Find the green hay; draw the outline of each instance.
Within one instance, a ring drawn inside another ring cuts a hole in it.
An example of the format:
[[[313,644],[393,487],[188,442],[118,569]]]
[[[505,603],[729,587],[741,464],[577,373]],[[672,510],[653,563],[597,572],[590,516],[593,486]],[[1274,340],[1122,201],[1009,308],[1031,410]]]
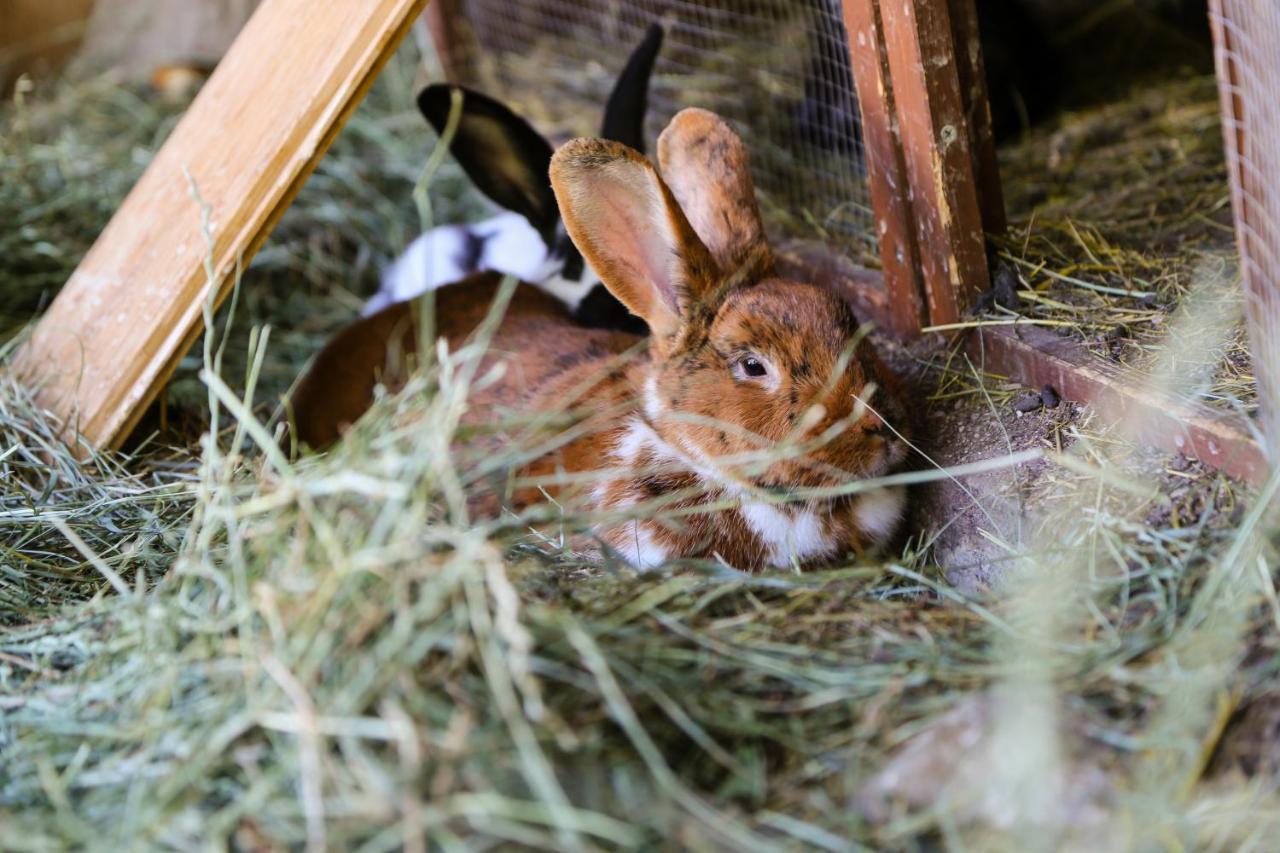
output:
[[[809,849],[1056,846],[1084,831],[1011,798],[1013,822],[987,820],[959,800],[895,807],[873,825],[859,808],[863,786],[936,717],[996,688],[1011,719],[1046,696],[1055,716],[1076,721],[1060,737],[1063,754],[1085,753],[1118,793],[1104,802],[1103,835],[1116,846],[1242,844],[1255,829],[1276,827],[1274,805],[1255,787],[1201,782],[1221,711],[1265,690],[1275,673],[1268,507],[1224,480],[1201,474],[1180,504],[1152,487],[1149,463],[1117,453],[1118,442],[1084,426],[1042,487],[1052,495],[1028,542],[1010,555],[1028,580],[1001,598],[967,598],[940,580],[918,544],[888,559],[750,577],[711,564],[639,574],[567,553],[520,518],[473,524],[458,501],[458,488],[483,464],[514,464],[518,446],[491,460],[446,453],[477,351],[457,353],[373,411],[332,454],[289,462],[274,451],[265,425],[298,365],[371,287],[373,267],[417,231],[410,194],[428,145],[410,105],[413,58],[401,56],[381,81],[241,284],[238,314],[185,361],[170,407],[215,436],[196,443],[171,430],[133,452],[76,463],[20,388],[0,384],[0,847],[393,849],[580,848]],[[93,171],[134,170],[153,148],[167,119],[111,126],[119,148],[92,144],[94,128],[68,122],[84,106],[75,87],[50,91],[24,109],[49,111],[45,129],[12,145],[13,107],[0,114],[6,168],[61,205],[58,216],[28,216],[20,263],[3,254],[0,295],[20,315],[48,296],[117,199],[66,178],[53,152],[72,135]],[[1060,779],[1050,761],[980,775],[976,792],[1054,790]],[[1009,728],[1001,754],[1054,755],[1055,726]],[[440,218],[473,211],[445,169],[430,188]],[[990,406],[1012,390],[976,382],[982,393],[945,402]],[[28,202],[5,190],[0,220]],[[940,753],[939,777],[955,770]]]

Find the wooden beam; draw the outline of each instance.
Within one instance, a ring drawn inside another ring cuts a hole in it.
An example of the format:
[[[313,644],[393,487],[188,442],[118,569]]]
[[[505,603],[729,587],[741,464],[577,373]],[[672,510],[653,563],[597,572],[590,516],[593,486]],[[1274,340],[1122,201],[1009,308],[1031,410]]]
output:
[[[904,154],[927,299],[929,324],[956,322],[975,297],[989,286],[983,227],[979,205],[969,127],[963,103],[947,0],[881,0],[880,7],[897,121]]]
[[[1193,402],[1151,392],[1133,373],[1088,352],[1083,346],[1039,327],[1029,326],[979,328],[969,333],[965,347],[979,369],[1008,377],[1035,389],[1049,384],[1063,399],[1088,404],[1104,421],[1121,427],[1133,441],[1197,459],[1236,478],[1260,485],[1270,471],[1263,450],[1253,439],[1248,420]]]
[[[1209,17],[1215,45],[1215,63],[1220,94],[1224,142],[1252,357],[1267,438],[1273,451],[1280,451],[1280,128],[1275,107],[1276,86],[1280,84],[1280,53],[1270,34],[1280,33],[1280,8],[1275,4],[1242,4],[1226,0],[1209,0]]]
[[[228,292],[234,269],[254,255],[424,5],[425,0],[364,0],[358,3],[316,3],[311,0],[266,0],[253,16],[187,112],[21,349],[14,362],[18,376],[37,389],[40,402],[96,447],[118,446],[162,387],[178,361],[202,330],[202,310],[211,293],[203,263],[211,252],[215,304]],[[210,210],[209,250],[192,187],[197,188]]]
[[[974,171],[983,230],[988,234],[1003,234],[1008,225],[1000,177],[976,5],[975,0],[948,0],[963,107],[969,130],[970,145],[974,160]]]
[[[880,0],[843,0],[843,12],[861,118],[862,136],[877,238],[889,311],[877,320],[897,335],[903,337],[916,336],[926,321],[923,288],[914,224],[911,219],[910,189],[895,117],[879,10]]]

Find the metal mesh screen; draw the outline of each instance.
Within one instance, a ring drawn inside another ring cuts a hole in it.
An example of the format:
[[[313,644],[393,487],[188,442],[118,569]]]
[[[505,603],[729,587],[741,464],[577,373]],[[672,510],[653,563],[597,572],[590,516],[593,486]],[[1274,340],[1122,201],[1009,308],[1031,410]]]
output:
[[[750,145],[756,188],[773,237],[821,239],[865,263],[877,263],[855,92],[839,0],[544,0],[459,0],[449,14],[450,70],[453,77],[510,103],[544,132],[559,136],[597,134],[603,105],[621,67],[651,21],[661,21],[667,32],[653,75],[646,128],[649,145],[676,111],[690,105],[708,108],[731,120]]]
[[[1280,96],[1280,4],[1272,0],[1210,0],[1210,19],[1214,31],[1218,81],[1222,95],[1223,123],[1242,276],[1247,296],[1250,340],[1273,462],[1280,443]]]

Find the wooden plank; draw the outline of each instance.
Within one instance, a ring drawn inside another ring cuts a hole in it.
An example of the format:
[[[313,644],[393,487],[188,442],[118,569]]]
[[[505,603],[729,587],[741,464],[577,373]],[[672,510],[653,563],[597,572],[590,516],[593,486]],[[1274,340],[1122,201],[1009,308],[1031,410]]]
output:
[[[61,0],[51,3],[47,0],[0,0],[0,96],[6,96],[12,83],[24,72],[54,71],[73,55],[83,40],[89,16],[95,0]]]
[[[1151,392],[1134,374],[1088,352],[1083,346],[1035,326],[977,328],[969,334],[965,345],[978,368],[1011,378],[1035,389],[1050,384],[1064,400],[1086,403],[1105,421],[1120,426],[1134,441],[1199,460],[1234,477],[1260,485],[1270,470],[1262,449],[1253,439],[1247,419],[1213,410],[1204,405]]]
[[[909,197],[910,188],[894,115],[893,94],[889,79],[879,10],[880,0],[843,0],[843,16],[848,37],[851,63],[860,108],[862,132],[870,192],[889,311],[887,315],[877,319],[886,328],[902,337],[917,336],[926,319],[921,272]]]
[[[227,293],[236,264],[247,261],[263,241],[422,8],[426,0],[368,0],[364,2],[315,4],[310,0],[267,0],[256,12],[169,138],[14,359],[17,375],[37,389],[40,402],[97,448],[120,444],[200,332],[209,285],[203,266],[207,252],[200,209],[192,198],[193,182],[210,209],[215,301]]]
[[[956,322],[975,297],[989,286],[984,237],[967,122],[961,92],[947,0],[882,0],[880,7],[897,121],[904,153],[927,299],[929,324]]]
[[[1270,34],[1280,32],[1280,8],[1273,4],[1241,4],[1225,0],[1209,0],[1209,18],[1215,46],[1215,62],[1220,95],[1224,142],[1252,357],[1269,445],[1280,450],[1280,129],[1275,105],[1276,89],[1280,84],[1280,56]]]
[[[982,225],[986,234],[1003,234],[1007,227],[1007,218],[999,170],[976,5],[975,0],[949,0],[950,13],[963,106],[968,125]]]

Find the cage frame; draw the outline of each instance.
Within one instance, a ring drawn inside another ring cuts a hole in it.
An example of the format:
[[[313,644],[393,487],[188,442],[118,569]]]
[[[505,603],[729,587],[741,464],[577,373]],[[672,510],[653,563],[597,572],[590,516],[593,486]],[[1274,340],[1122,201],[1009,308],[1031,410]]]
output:
[[[1003,233],[1007,225],[974,0],[840,0],[861,117],[863,143],[881,270],[863,269],[834,252],[812,247],[783,247],[778,256],[783,270],[815,279],[846,294],[864,318],[896,338],[910,339],[930,330],[958,325],[976,297],[990,285],[986,235]],[[1087,351],[1085,347],[1029,324],[967,328],[953,334],[980,369],[1007,376],[1035,389],[1049,384],[1065,400],[1089,404],[1104,420],[1120,426],[1138,442],[1186,455],[1243,480],[1260,482],[1269,470],[1266,456],[1249,422],[1199,403],[1157,395],[1137,386],[1125,372]],[[452,47],[463,36],[464,0],[435,0],[427,10],[427,23],[448,78],[461,78]]]
[[[910,324],[912,315],[935,327],[956,323],[985,285],[990,271],[973,257],[954,254],[966,239],[1004,232],[1006,222],[974,0],[842,0],[867,144],[868,167],[881,250],[883,283],[890,302],[916,300],[911,309],[882,307],[881,325],[908,338],[930,327]],[[982,369],[1001,374],[1033,388],[1052,386],[1064,400],[1084,403],[1140,443],[1187,456],[1234,477],[1259,485],[1271,471],[1266,444],[1247,417],[1220,412],[1200,403],[1159,394],[1134,383],[1132,376],[1073,342],[1033,325],[980,326],[958,332],[959,342]],[[1228,163],[1238,163],[1243,153],[1242,120],[1230,35],[1228,0],[1209,0]],[[1243,279],[1252,351],[1280,325],[1280,282],[1253,282]],[[1237,166],[1229,171],[1239,252],[1247,262],[1249,235],[1259,228],[1257,207],[1249,205],[1248,171]],[[910,162],[944,163],[942,131],[950,120],[963,125],[969,158],[942,174],[911,172]],[[1265,424],[1274,441],[1278,426],[1274,392],[1280,381],[1259,372],[1259,396]],[[959,259],[960,276],[944,280],[926,261],[948,254]],[[963,206],[950,209],[957,232],[939,231],[936,216],[957,198]],[[865,47],[874,43],[881,53],[879,63]],[[936,188],[951,183],[951,199]],[[971,190],[977,201],[977,213],[967,202]],[[956,113],[955,89],[958,85],[961,111]],[[915,251],[915,266],[901,261]]]
[[[381,0],[368,9],[361,33],[344,32],[344,53],[335,77],[305,80],[279,98],[306,106],[263,156],[244,158],[245,169],[259,171],[261,162],[287,162],[278,174],[265,174],[251,192],[218,199],[213,237],[219,247],[211,281],[195,251],[180,257],[158,251],[151,223],[179,221],[186,194],[168,191],[220,163],[218,152],[191,144],[221,124],[220,102],[261,103],[265,112],[276,109],[262,91],[272,89],[262,64],[224,62],[13,360],[16,375],[37,391],[39,401],[67,427],[69,443],[81,448],[119,448],[200,331],[201,310],[210,291],[216,304],[250,258],[427,0]],[[1006,227],[973,0],[841,0],[862,121],[882,271],[861,269],[835,253],[809,248],[779,252],[779,263],[845,292],[862,316],[901,338],[956,322],[974,296],[988,287],[985,235]],[[1061,397],[1093,405],[1102,417],[1131,427],[1135,440],[1207,462],[1231,475],[1258,482],[1268,473],[1268,458],[1249,419],[1150,394],[1093,354],[1031,325],[982,327],[958,333],[981,369],[1007,375],[1032,387],[1053,385]],[[1232,0],[1209,0],[1239,248],[1245,261],[1261,228],[1269,251],[1280,251],[1277,223],[1259,221],[1240,165],[1244,126],[1230,41]],[[290,31],[299,0],[265,0],[227,56],[269,54],[280,32]],[[1274,280],[1245,281],[1253,348],[1272,345],[1280,284]],[[462,0],[435,0],[426,9],[426,22],[448,71]],[[97,305],[165,305],[167,310],[139,311],[122,342],[117,328],[106,328]],[[1260,404],[1267,428],[1274,430],[1276,377],[1259,375]],[[219,136],[220,143],[266,152],[238,125]],[[235,177],[224,170],[202,193],[218,196]],[[319,54],[331,54],[321,32],[305,42]],[[91,368],[99,378],[93,384],[79,380]],[[134,280],[156,284],[140,295]]]

